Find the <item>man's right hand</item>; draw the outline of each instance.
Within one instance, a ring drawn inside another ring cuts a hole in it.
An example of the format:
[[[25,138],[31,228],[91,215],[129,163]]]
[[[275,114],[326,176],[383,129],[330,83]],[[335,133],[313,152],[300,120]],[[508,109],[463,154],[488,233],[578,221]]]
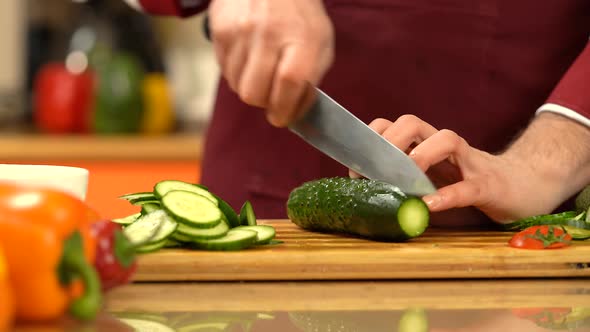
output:
[[[274,126],[284,127],[301,115],[301,104],[305,98],[308,84],[317,85],[332,63],[334,55],[334,36],[333,27],[321,0],[213,0],[209,9],[211,35],[217,59],[223,75],[231,87],[245,103],[265,109],[268,121]]]

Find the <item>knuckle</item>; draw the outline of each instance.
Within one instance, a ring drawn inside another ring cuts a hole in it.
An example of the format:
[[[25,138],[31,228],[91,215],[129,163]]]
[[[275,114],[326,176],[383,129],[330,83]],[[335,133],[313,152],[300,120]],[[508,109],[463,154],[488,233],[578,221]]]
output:
[[[241,34],[249,34],[254,30],[256,26],[256,22],[253,18],[249,16],[246,16],[237,21],[236,25],[236,30]]]
[[[455,132],[451,130],[447,129],[443,129],[439,131],[439,134],[447,140],[451,142],[454,146],[458,146],[462,144],[463,139]]]
[[[369,125],[371,128],[380,128],[385,127],[391,124],[392,123],[388,120],[383,118],[377,118],[372,121],[371,122]]]
[[[277,77],[279,81],[288,83],[292,84],[296,84],[301,82],[305,79],[303,75],[304,71],[302,70],[298,70],[292,66],[289,66],[291,67],[281,69],[278,73]]]
[[[402,115],[395,121],[402,125],[407,126],[411,126],[409,125],[415,126],[421,121],[418,117],[412,114],[406,114]]]

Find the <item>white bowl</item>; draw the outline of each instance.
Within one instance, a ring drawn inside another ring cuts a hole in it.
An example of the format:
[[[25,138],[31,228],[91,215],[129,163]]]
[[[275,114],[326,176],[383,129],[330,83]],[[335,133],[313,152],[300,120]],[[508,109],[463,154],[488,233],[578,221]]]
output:
[[[74,196],[81,200],[85,200],[87,192],[89,173],[87,169],[75,167],[54,165],[38,165],[16,164],[0,164],[0,182],[9,182],[21,185],[27,185],[48,188],[65,192]]]

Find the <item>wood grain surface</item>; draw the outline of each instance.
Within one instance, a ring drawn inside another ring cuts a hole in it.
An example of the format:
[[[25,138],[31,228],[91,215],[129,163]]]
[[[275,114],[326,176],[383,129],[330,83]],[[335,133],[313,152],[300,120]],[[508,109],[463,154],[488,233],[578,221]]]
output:
[[[383,281],[373,282],[363,281],[353,282],[349,281],[299,282],[247,282],[145,283],[133,284],[118,288],[108,293],[106,299],[106,306],[109,311],[146,311],[150,312],[173,311],[190,311],[195,312],[218,311],[299,311],[303,310],[322,311],[399,310],[411,307],[423,307],[431,309],[480,309],[552,307],[590,307],[590,286],[587,280],[580,279],[554,280],[528,280],[475,280]]]
[[[488,231],[466,231],[430,229],[420,237],[404,243],[384,243],[337,235],[307,232],[286,220],[268,220],[259,223],[273,225],[277,231],[277,239],[285,242],[278,245],[264,246],[236,252],[214,252],[179,249],[166,249],[140,257],[139,266],[134,281],[230,281],[253,280],[373,280],[396,279],[520,278],[590,277],[590,241],[576,242],[568,248],[549,250],[527,250],[510,248],[507,243],[512,233]]]

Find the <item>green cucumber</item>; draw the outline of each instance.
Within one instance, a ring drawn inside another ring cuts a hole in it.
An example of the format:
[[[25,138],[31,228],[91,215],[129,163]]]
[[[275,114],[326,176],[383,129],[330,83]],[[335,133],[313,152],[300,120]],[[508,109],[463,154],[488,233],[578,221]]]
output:
[[[561,213],[539,215],[525,218],[503,225],[503,228],[508,231],[520,231],[532,226],[543,225],[559,225],[575,227],[585,229],[590,229],[590,223],[585,222],[583,219],[585,212],[579,213],[576,211],[566,211]]]
[[[206,250],[221,251],[230,251],[246,249],[256,243],[257,235],[256,231],[240,229],[235,228],[228,231],[226,235],[220,238],[209,240],[194,240],[193,245],[197,248]]]
[[[399,188],[386,182],[364,179],[355,179],[343,177],[321,179],[307,182],[296,188],[290,193],[287,203],[287,213],[292,222],[304,229],[321,232],[340,233],[356,236],[378,241],[398,242],[407,240],[421,235],[428,228],[430,216],[428,207],[420,198],[404,194]]]
[[[144,204],[142,205],[140,214],[143,215],[145,215],[149,213],[157,210],[161,210],[161,207],[159,203],[158,204],[152,203],[147,203],[149,204]]]
[[[240,226],[233,229],[240,230],[249,230],[257,232],[256,245],[266,244],[270,242],[274,238],[276,233],[275,229],[271,226],[265,225],[257,225],[253,226]]]
[[[131,193],[120,196],[118,197],[121,199],[127,200],[128,201],[132,204],[136,204],[143,201],[153,200],[157,200],[157,198],[155,197],[153,192],[137,192],[135,193]]]
[[[127,225],[131,224],[137,220],[140,217],[141,213],[136,213],[125,217],[112,219],[113,222],[123,225]]]
[[[177,228],[177,232],[184,236],[184,238],[190,238],[190,241],[197,240],[215,239],[222,237],[226,235],[230,229],[227,222],[223,218],[216,226],[209,228],[199,228],[191,227],[181,223]]]
[[[178,222],[185,224],[189,227],[200,228],[211,228],[217,225],[224,219],[224,215],[217,205],[204,196],[191,191],[177,190],[173,190],[166,193],[161,199],[161,204],[164,209],[168,213]]]
[[[154,193],[157,198],[162,199],[168,192],[173,191],[177,191],[179,190],[192,192],[204,196],[216,205],[218,205],[218,202],[214,195],[207,190],[198,185],[178,180],[165,180],[157,183],[154,187]]]
[[[256,218],[252,205],[249,201],[246,201],[242,206],[240,211],[239,218],[240,225],[245,226],[253,226],[257,225]]]
[[[170,235],[174,233],[177,228],[178,224],[174,221],[162,210],[157,210],[140,217],[133,223],[126,227],[123,231],[124,233],[132,243],[152,244],[162,242],[167,239]]]

